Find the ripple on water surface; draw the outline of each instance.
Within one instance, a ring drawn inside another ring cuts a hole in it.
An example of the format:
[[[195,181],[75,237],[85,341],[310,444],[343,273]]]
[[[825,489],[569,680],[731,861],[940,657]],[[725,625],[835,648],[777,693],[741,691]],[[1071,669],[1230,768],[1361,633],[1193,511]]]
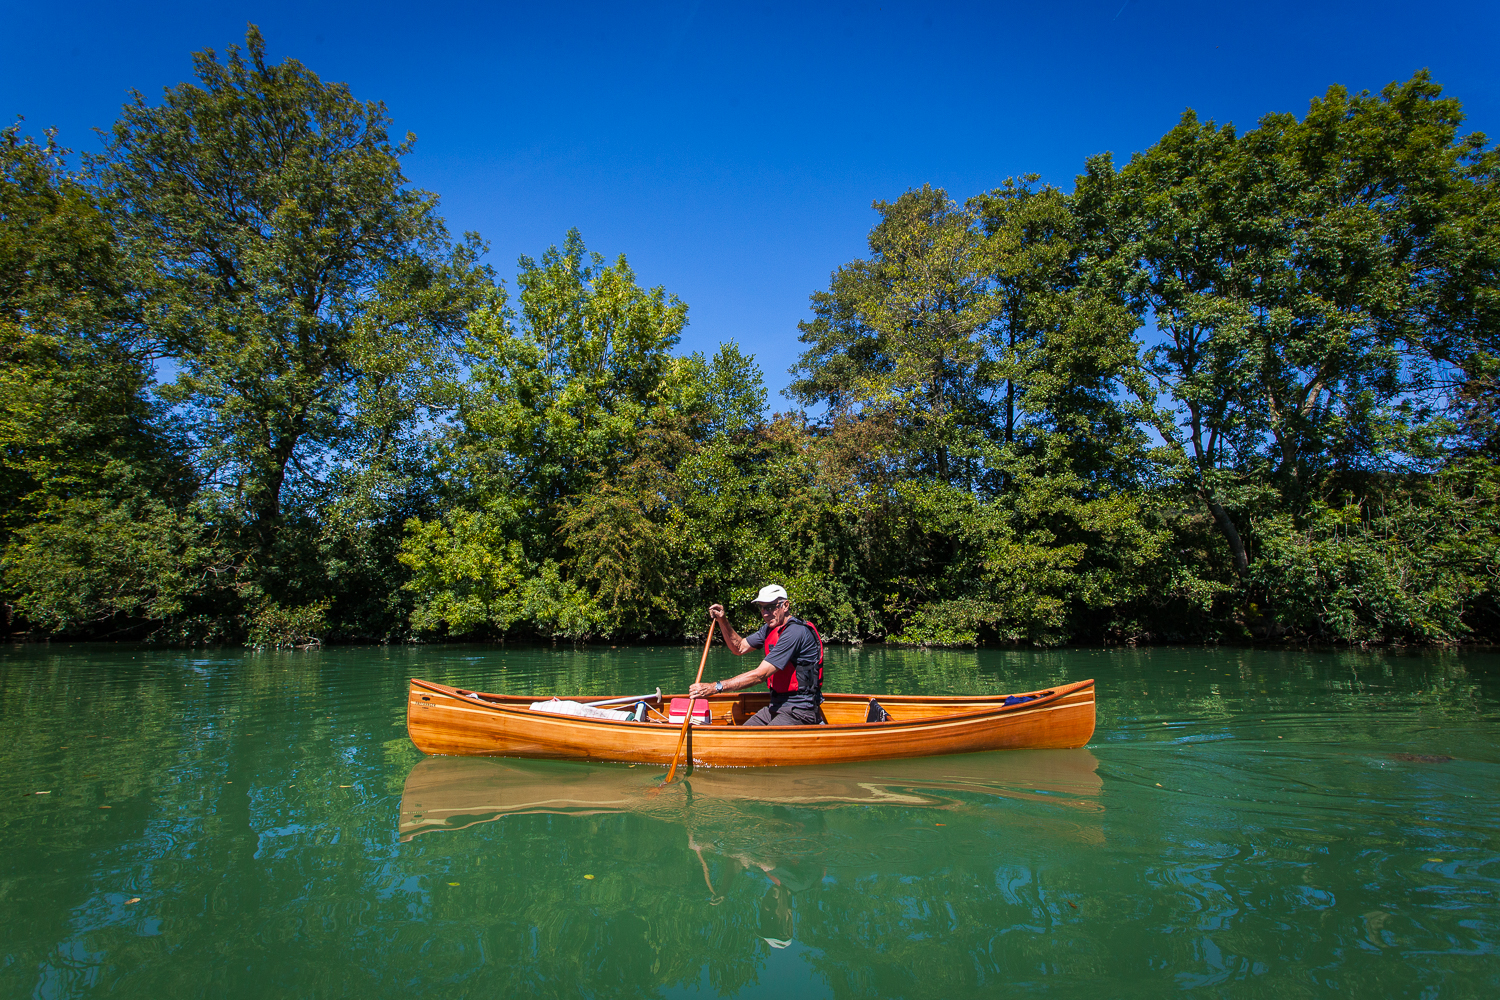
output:
[[[703,770],[659,793],[655,768],[421,757],[404,736],[405,679],[416,675],[477,690],[566,696],[680,689],[696,669],[699,647],[466,647],[335,649],[300,654],[194,653],[55,644],[0,653],[5,854],[0,873],[3,995],[176,994],[184,982],[216,995],[415,994],[929,996],[1030,992],[1096,997],[1194,989],[1230,994],[1495,996],[1500,846],[1492,816],[1500,775],[1497,657],[1488,653],[1395,654],[1183,649],[939,652],[832,648],[827,662],[831,688],[877,693],[998,693],[1096,677],[1100,724],[1090,748],[765,771]],[[716,649],[708,672],[729,675],[737,661]]]

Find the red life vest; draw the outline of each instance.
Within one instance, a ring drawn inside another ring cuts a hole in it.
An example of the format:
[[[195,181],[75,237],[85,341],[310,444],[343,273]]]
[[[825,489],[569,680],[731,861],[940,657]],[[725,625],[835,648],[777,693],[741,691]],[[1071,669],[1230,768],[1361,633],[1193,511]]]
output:
[[[819,632],[814,624],[789,615],[783,626],[770,628],[767,634],[764,649],[767,654],[779,640],[781,631],[785,624],[795,623],[804,625],[811,630],[818,643],[817,686],[820,691],[823,680],[824,643]],[[796,662],[789,662],[786,666],[777,670],[767,678],[768,687],[774,692],[787,693],[799,691]]]

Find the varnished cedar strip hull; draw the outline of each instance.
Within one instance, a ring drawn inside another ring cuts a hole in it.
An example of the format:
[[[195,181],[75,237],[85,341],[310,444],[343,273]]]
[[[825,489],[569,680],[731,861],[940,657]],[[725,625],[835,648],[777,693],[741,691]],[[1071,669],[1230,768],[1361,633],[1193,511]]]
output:
[[[802,727],[693,727],[689,736],[691,758],[698,764],[729,766],[832,763],[1027,748],[1073,748],[1083,746],[1093,734],[1095,718],[1092,680],[1054,688],[1055,695],[1038,703],[1005,708],[966,699],[954,699],[953,711],[963,713],[904,723]],[[440,685],[414,681],[409,688],[408,731],[416,747],[426,754],[526,757],[560,759],[670,763],[679,728],[655,724],[602,722],[528,711],[518,706],[492,707],[458,695]],[[928,706],[938,699],[922,699]]]

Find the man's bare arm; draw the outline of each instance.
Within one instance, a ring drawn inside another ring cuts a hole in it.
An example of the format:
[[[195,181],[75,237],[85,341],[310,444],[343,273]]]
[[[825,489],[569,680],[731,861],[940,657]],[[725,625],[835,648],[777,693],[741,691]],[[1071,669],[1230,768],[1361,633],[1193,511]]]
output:
[[[762,682],[778,669],[767,660],[763,659],[759,665],[753,669],[719,682],[725,691],[739,690]],[[689,690],[689,698],[702,698],[716,693],[717,687],[714,682],[705,682],[692,685]]]
[[[721,604],[714,604],[709,609],[710,616],[717,622],[726,647],[736,656],[744,655],[751,650],[751,646],[743,637],[738,634],[730,624]]]

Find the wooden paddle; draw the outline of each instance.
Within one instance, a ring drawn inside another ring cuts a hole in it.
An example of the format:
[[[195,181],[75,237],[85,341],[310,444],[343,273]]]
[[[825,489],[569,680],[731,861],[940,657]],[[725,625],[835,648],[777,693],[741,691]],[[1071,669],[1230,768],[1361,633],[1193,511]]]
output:
[[[690,697],[684,723],[665,784],[671,783],[675,774],[678,758],[683,748],[692,721],[693,707],[696,700]],[[700,662],[695,683],[701,682],[708,653],[713,638],[715,622],[711,619]]]

